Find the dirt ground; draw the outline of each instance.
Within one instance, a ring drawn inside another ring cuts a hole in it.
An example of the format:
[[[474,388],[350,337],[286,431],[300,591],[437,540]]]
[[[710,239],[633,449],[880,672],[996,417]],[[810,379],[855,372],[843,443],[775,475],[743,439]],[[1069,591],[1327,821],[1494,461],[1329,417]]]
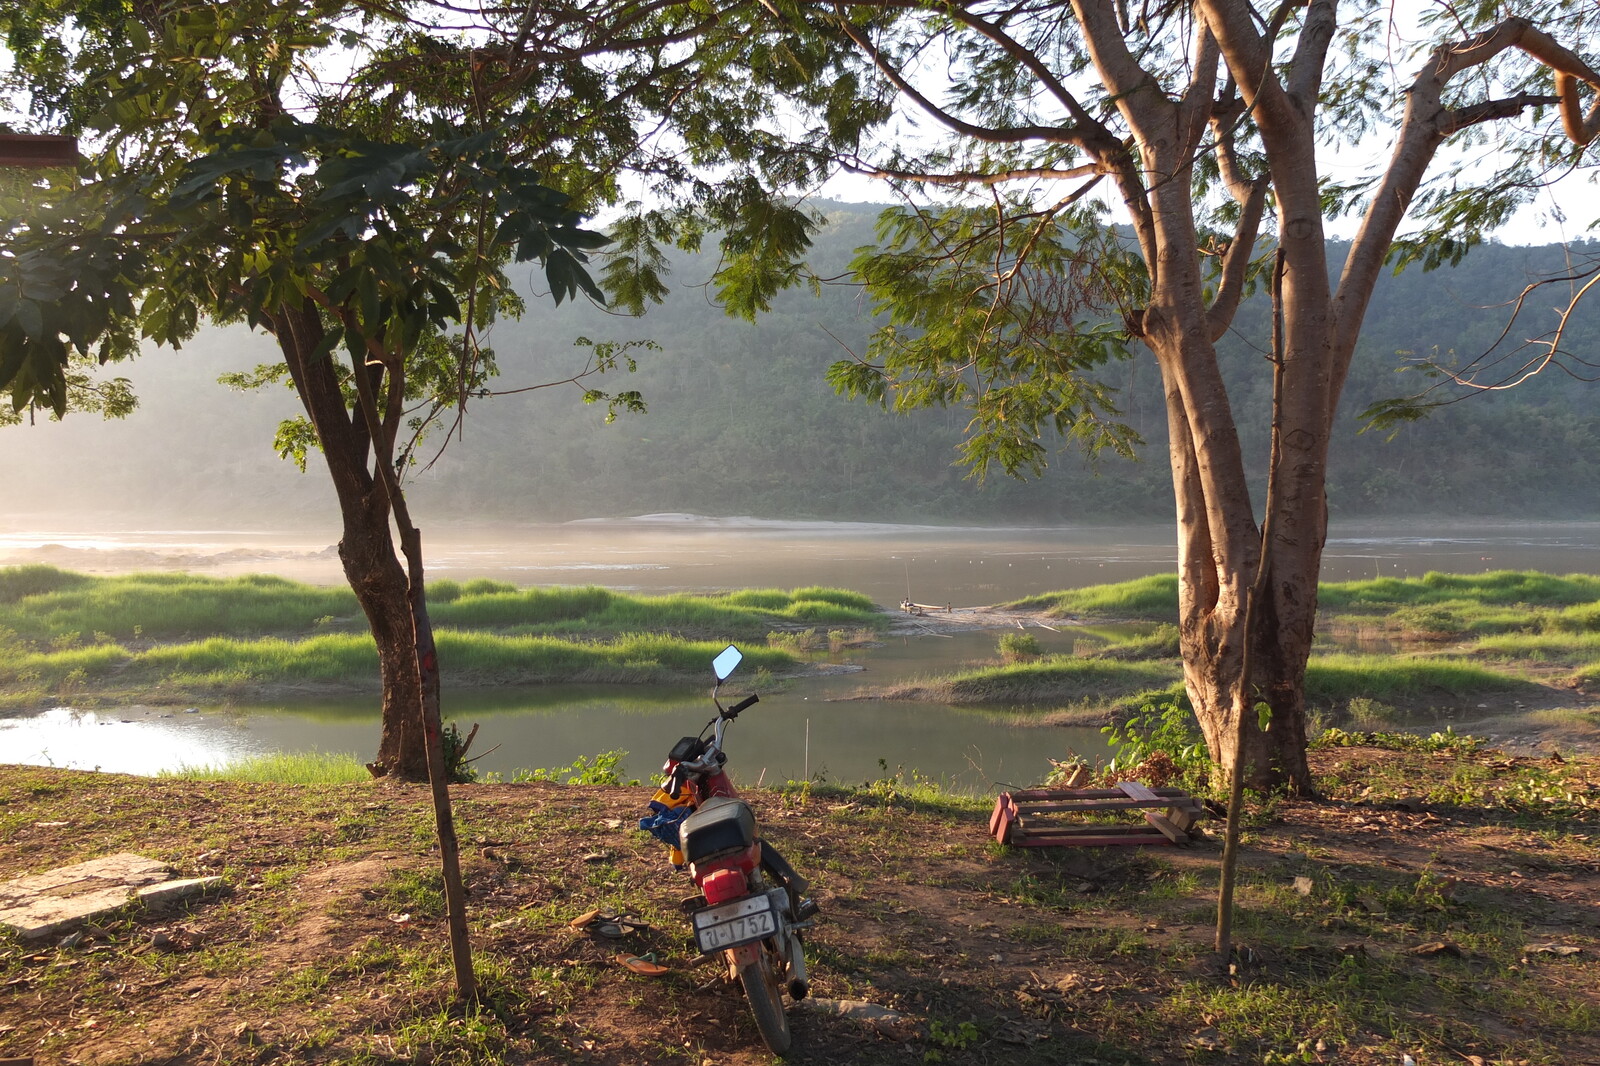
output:
[[[1244,841],[1234,971],[1219,971],[1210,952],[1219,846],[1214,837],[1185,848],[1011,849],[989,842],[985,808],[927,797],[892,783],[856,794],[751,793],[767,835],[815,884],[824,912],[809,941],[814,997],[791,1011],[795,1063],[1400,1063],[1600,1063],[1600,763],[1348,748],[1314,753],[1328,801],[1278,801],[1255,810]],[[124,912],[69,937],[26,943],[0,936],[0,1056],[32,1056],[43,1064],[517,1062],[742,1066],[770,1062],[739,992],[691,952],[678,902],[691,888],[652,839],[632,829],[648,790],[530,784],[461,786],[453,791],[466,871],[474,957],[486,1008],[453,1006],[427,790],[414,786],[304,787],[183,782],[3,766],[0,775],[0,879],[128,849],[165,860],[184,876],[222,872],[231,891],[169,912]],[[570,928],[569,919],[595,908],[631,913],[645,924],[616,940]],[[636,977],[614,959],[652,952],[671,970],[664,978]]]

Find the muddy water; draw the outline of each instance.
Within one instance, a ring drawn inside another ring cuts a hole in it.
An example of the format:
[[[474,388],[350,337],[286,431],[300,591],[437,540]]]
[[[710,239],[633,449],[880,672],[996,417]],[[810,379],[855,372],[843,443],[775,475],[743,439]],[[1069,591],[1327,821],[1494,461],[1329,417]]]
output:
[[[1166,528],[968,529],[653,516],[642,519],[543,526],[439,529],[426,537],[430,579],[489,577],[524,585],[597,585],[641,591],[830,585],[856,589],[889,606],[908,596],[922,603],[977,607],[1039,592],[1172,571],[1176,551]],[[1017,726],[996,716],[935,705],[835,702],[859,686],[939,673],[993,654],[995,633],[901,639],[847,657],[860,673],[785,683],[739,720],[728,741],[732,763],[746,781],[813,777],[856,782],[904,767],[975,790],[1034,781],[1047,769],[1046,757],[1103,751],[1097,731]],[[65,708],[0,720],[0,760],[147,773],[178,766],[223,763],[264,751],[312,749],[370,754],[377,734],[373,702],[358,700],[171,710],[138,708],[82,713]],[[480,769],[508,774],[519,768],[566,765],[582,754],[626,749],[628,773],[645,777],[679,734],[695,731],[706,719],[704,693],[587,687],[447,694],[446,713],[465,724],[479,722]],[[57,530],[0,531],[0,565],[42,561],[94,573],[175,567],[216,574],[266,572],[324,584],[342,580],[330,534],[223,530],[138,530],[110,533]],[[1325,554],[1324,580],[1526,568],[1600,574],[1600,523],[1344,527],[1334,529]],[[1038,631],[1047,648],[1070,648],[1071,635]]]

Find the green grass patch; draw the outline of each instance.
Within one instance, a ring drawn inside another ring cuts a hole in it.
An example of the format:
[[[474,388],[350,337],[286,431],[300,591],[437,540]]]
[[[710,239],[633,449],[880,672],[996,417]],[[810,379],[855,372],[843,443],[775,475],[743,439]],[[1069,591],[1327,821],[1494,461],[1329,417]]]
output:
[[[1178,584],[1176,575],[1154,575],[1129,581],[1053,592],[1014,601],[1005,605],[1010,610],[1043,610],[1051,616],[1064,617],[1084,615],[1104,617],[1147,618],[1166,621],[1176,618],[1178,607]]]
[[[1319,605],[1329,610],[1385,611],[1404,606],[1458,602],[1505,606],[1522,605],[1567,606],[1600,602],[1600,576],[1581,574],[1559,576],[1533,571],[1498,571],[1471,575],[1430,572],[1419,578],[1380,578],[1370,580],[1322,584],[1319,593]]]
[[[1101,658],[1125,660],[1176,659],[1181,655],[1178,626],[1163,622],[1144,632],[1131,632],[1118,634],[1108,646],[1094,654]]]
[[[1319,701],[1342,701],[1358,698],[1382,700],[1428,697],[1458,697],[1476,693],[1509,691],[1528,686],[1528,682],[1469,663],[1452,659],[1392,656],[1336,654],[1316,657],[1308,665],[1305,685],[1307,699]]]
[[[1507,633],[1482,638],[1472,646],[1471,652],[1474,656],[1497,660],[1518,660],[1571,665],[1579,665],[1600,659],[1600,632],[1545,632],[1541,633]]]
[[[263,574],[224,579],[185,574],[137,574],[120,577],[91,577],[44,566],[0,568],[0,631],[10,631],[18,640],[40,644],[169,641],[212,636],[303,636],[333,630],[365,631],[366,625],[354,596],[348,589],[310,586]],[[754,590],[714,595],[630,596],[599,588],[518,588],[501,582],[439,580],[429,587],[430,614],[436,627],[536,634],[602,636],[648,631],[667,632],[708,639],[759,640],[776,624],[879,626],[883,617],[867,597],[846,590],[812,587],[789,590]]]
[[[0,605],[15,603],[26,597],[43,595],[80,586],[93,580],[87,576],[46,565],[35,564],[4,568],[0,568]]]
[[[220,579],[183,574],[141,574],[111,578],[90,577],[43,566],[0,568],[0,701],[15,706],[53,695],[168,696],[225,691],[266,683],[376,683],[377,653],[353,596],[347,589],[318,588],[264,575]],[[429,590],[437,641],[450,681],[472,683],[654,683],[702,680],[711,657],[731,640],[749,646],[747,657],[755,670],[782,671],[795,665],[793,654],[763,646],[773,629],[842,625],[869,632],[884,621],[867,597],[839,589],[754,590],[709,596],[627,596],[599,588],[520,589],[502,582],[440,580]]]
[[[1392,617],[1398,628],[1445,635],[1504,632],[1520,629],[1553,629],[1569,632],[1600,631],[1600,576],[1582,574],[1552,575],[1534,571],[1501,571],[1486,574],[1460,575],[1431,572],[1418,578],[1390,578],[1323,584],[1319,590],[1319,605],[1324,611]],[[1156,575],[1131,581],[1056,591],[1013,601],[1005,606],[1018,610],[1041,610],[1056,616],[1120,617],[1171,620],[1177,615],[1178,588],[1176,575]]]
[[[1553,614],[1546,620],[1548,628],[1564,632],[1600,632],[1600,599],[1594,602],[1573,605]]]
[[[224,766],[182,767],[158,773],[158,777],[192,780],[268,783],[303,785],[354,784],[371,782],[372,776],[356,755],[349,753],[279,752],[255,756]]]
[[[689,641],[654,633],[634,633],[606,641],[576,641],[544,636],[520,635],[511,636],[443,630],[436,635],[440,658],[445,669],[468,674],[479,682],[522,683],[556,681],[583,683],[649,683],[699,680],[709,676],[709,661],[726,646],[726,641]],[[791,668],[797,660],[786,651],[762,646],[745,647],[743,670],[776,672]]]
[[[1389,612],[1385,617],[1385,627],[1425,638],[1444,639],[1468,636],[1497,634],[1539,628],[1554,614],[1550,611],[1526,606],[1487,605],[1465,600],[1449,600],[1440,602],[1401,607]]]
[[[181,691],[223,689],[248,684],[301,682],[376,683],[378,666],[375,644],[367,634],[328,634],[297,641],[274,637],[251,640],[218,637],[133,651],[114,643],[38,653],[0,644],[0,683],[36,694],[107,680],[121,687],[162,682]],[[441,630],[435,635],[441,662],[451,679],[473,683],[668,683],[701,680],[708,675],[708,663],[726,644],[722,641],[688,641],[657,634],[629,634],[610,641],[579,641],[559,638]],[[782,649],[754,646],[745,650],[746,669],[780,672],[795,666],[795,657]]]
[[[809,588],[793,590],[751,590],[715,595],[622,596],[599,590],[575,590],[602,593],[587,613],[570,612],[557,616],[537,612],[551,590],[538,590],[461,601],[468,606],[495,604],[494,613],[478,610],[470,615],[439,611],[439,621],[465,628],[496,626],[514,627],[512,631],[533,634],[606,634],[663,631],[685,636],[747,641],[762,640],[774,625],[844,625],[872,628],[882,624],[882,616],[867,598],[843,590]],[[517,615],[523,604],[531,609],[527,617]]]
[[[1065,703],[1130,694],[1151,688],[1166,688],[1182,676],[1176,663],[1121,662],[1072,656],[1057,656],[1039,660],[977,669],[911,686],[913,694],[890,690],[888,698],[925,699],[955,704],[1011,703],[1026,704]]]
[[[890,699],[934,701],[958,705],[1095,705],[1114,715],[1185,698],[1177,660],[1123,661],[1101,654],[1094,657],[1064,656],[984,668],[888,688],[881,695]],[[1414,705],[1419,702],[1457,700],[1534,688],[1531,682],[1463,660],[1414,656],[1333,654],[1314,657],[1307,668],[1306,697],[1312,703],[1350,708],[1346,720],[1359,728],[1393,725],[1407,716],[1388,704]]]
[[[365,622],[350,590],[311,586],[268,575],[254,575],[225,579],[178,573],[137,574],[118,577],[67,575],[64,580],[40,573],[49,567],[0,568],[0,590],[14,589],[21,593],[11,600],[0,591],[0,625],[27,640],[54,642],[71,638],[87,643],[98,639],[97,634],[120,640],[166,640],[224,633],[240,636],[310,632],[334,618],[347,618],[364,629]]]

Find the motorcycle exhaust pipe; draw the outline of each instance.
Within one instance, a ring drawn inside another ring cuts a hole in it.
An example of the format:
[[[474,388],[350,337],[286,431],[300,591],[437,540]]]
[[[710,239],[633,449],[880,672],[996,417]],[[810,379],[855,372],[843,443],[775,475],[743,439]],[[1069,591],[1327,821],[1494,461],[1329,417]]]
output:
[[[805,998],[809,990],[808,974],[804,956],[803,946],[797,933],[791,930],[788,934],[788,952],[789,972],[788,991],[793,1000],[798,1001]]]

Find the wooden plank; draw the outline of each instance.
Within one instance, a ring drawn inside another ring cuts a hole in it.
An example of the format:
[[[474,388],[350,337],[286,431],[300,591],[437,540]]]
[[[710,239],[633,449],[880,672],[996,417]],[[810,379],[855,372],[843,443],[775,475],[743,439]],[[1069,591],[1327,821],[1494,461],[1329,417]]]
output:
[[[995,808],[990,821],[990,834],[1001,843],[1010,843],[1018,828],[1018,811],[1009,794],[1003,792],[997,799]]]
[[[1163,814],[1148,810],[1143,813],[1146,821],[1156,828],[1175,844],[1187,843],[1188,835]],[[1119,782],[1117,786],[1132,798],[1154,800],[1160,798],[1145,785],[1135,782]]]
[[[1170,808],[1174,802],[1170,799],[1159,797],[1154,797],[1147,799],[1136,799],[1126,798],[1115,800],[1105,799],[1074,801],[1054,801],[1031,803],[1023,802],[1016,805],[1019,814],[1083,813],[1154,808]]]
[[[1090,835],[1070,834],[1061,834],[1055,831],[1016,834],[1010,842],[1013,846],[1032,847],[1052,846],[1083,847],[1130,845],[1152,845],[1171,846],[1172,842],[1160,833],[1145,827],[1130,827],[1120,830],[1106,826],[1106,831]]]
[[[1012,790],[1008,794],[1018,801],[1044,801],[1090,799],[1115,799],[1126,798],[1126,793],[1119,788],[1105,788],[1103,789],[1026,789]],[[1157,797],[1171,799],[1193,799],[1188,793],[1181,789],[1165,787],[1147,790]]]
[[[1137,782],[1124,782],[1112,789],[1032,789],[1001,793],[990,818],[989,833],[1000,842],[1019,847],[1082,847],[1188,843],[1188,830],[1203,813],[1202,802],[1179,788],[1152,789]],[[1072,819],[1098,812],[1141,813],[1147,825],[1093,823]]]
[[[1013,790],[1010,794],[1016,801],[1039,801],[1106,798],[1117,798],[1126,795],[1119,790],[1114,789],[1087,789],[1077,790],[1055,789],[1041,789]]]
[[[1048,837],[1058,837],[1064,839],[1093,836],[1119,835],[1167,839],[1155,828],[1148,825],[1117,825],[1096,824],[1092,825],[1040,826],[1030,828],[1023,825],[1016,826],[1012,833],[1012,839]]]
[[[991,836],[1002,844],[1011,844],[1017,827],[1018,814],[1010,793],[1002,792],[997,796],[995,806],[990,818],[989,831]]]

